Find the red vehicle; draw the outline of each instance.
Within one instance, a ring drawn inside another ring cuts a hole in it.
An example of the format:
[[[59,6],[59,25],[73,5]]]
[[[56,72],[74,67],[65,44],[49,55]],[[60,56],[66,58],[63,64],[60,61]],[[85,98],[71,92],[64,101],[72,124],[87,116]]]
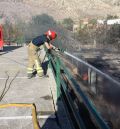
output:
[[[3,35],[2,26],[0,26],[0,50],[3,50],[4,43],[3,39]]]

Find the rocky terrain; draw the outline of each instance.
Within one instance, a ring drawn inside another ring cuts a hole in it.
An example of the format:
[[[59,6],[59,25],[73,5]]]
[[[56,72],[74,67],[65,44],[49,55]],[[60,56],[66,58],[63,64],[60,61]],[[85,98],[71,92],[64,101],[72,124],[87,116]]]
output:
[[[36,15],[40,15],[44,13],[50,15],[48,16],[52,16],[55,20],[62,20],[62,19],[70,17],[74,19],[74,20],[78,20],[79,18],[90,17],[104,17],[108,14],[116,15],[120,16],[120,11],[119,4],[120,4],[119,0],[79,0],[46,0],[48,1],[40,0],[0,0],[0,15],[4,16],[4,18],[7,18],[13,21],[16,19],[21,19],[26,20],[24,21],[30,20],[31,16]]]

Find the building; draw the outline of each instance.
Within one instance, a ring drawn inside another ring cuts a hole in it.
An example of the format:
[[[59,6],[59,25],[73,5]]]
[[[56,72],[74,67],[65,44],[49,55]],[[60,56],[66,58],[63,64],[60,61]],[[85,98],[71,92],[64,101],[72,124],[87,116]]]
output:
[[[107,25],[120,24],[120,19],[112,19],[108,20],[97,20],[97,24],[106,24],[107,22]]]

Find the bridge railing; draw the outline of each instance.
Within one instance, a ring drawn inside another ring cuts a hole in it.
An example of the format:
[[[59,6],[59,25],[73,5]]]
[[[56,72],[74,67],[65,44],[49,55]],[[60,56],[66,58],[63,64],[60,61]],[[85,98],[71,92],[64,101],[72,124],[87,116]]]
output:
[[[51,68],[52,68],[55,78],[57,85],[57,91],[58,101],[60,97],[61,98],[62,98],[65,105],[66,109],[67,112],[71,122],[70,122],[73,128],[76,129],[110,129],[109,123],[102,117],[101,112],[100,112],[97,110],[95,105],[86,93],[82,88],[83,87],[82,84],[78,83],[71,73],[69,69],[67,68],[63,62],[60,57],[60,52],[58,55],[56,52],[52,51],[51,54],[48,55],[50,63],[49,63]]]

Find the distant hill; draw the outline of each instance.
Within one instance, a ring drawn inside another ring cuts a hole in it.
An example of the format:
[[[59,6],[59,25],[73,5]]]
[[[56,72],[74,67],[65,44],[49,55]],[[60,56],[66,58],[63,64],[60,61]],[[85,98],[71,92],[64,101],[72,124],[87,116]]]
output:
[[[12,22],[14,22],[14,20],[22,19],[26,21],[29,20],[30,20],[31,17],[35,15],[40,15],[44,13],[45,13],[51,16],[56,20],[61,20],[65,18],[71,17],[74,20],[78,20],[79,18],[88,17],[105,17],[107,14],[116,15],[120,16],[120,8],[119,4],[120,4],[119,0],[45,0],[47,1],[43,0],[0,0],[0,15],[3,15],[5,19],[6,18]]]

